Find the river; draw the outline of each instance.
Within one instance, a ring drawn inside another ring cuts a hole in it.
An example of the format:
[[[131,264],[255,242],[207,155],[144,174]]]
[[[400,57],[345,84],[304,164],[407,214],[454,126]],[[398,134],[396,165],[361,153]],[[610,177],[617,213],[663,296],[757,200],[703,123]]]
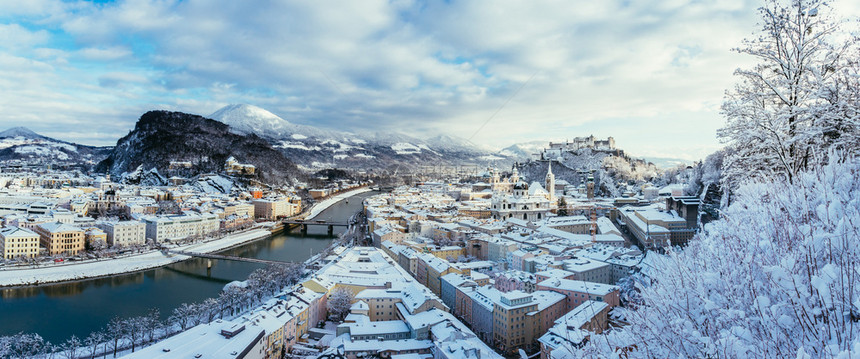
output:
[[[38,333],[48,341],[59,344],[72,335],[83,338],[93,331],[103,328],[113,316],[130,317],[146,314],[150,308],[158,308],[163,318],[167,318],[176,307],[183,303],[199,302],[218,295],[225,284],[235,280],[244,280],[254,270],[263,266],[262,264],[221,260],[214,261],[214,266],[208,271],[205,259],[193,259],[154,269],[106,278],[32,287],[0,289],[0,336],[11,335],[19,332]],[[298,229],[249,243],[220,253],[237,256],[284,261],[303,261],[327,247],[332,241],[325,226],[309,226],[307,235],[302,235]],[[368,192],[340,201],[319,214],[316,218],[339,221],[345,221],[361,208],[361,200],[376,193]],[[343,231],[343,227],[335,227],[335,235]]]

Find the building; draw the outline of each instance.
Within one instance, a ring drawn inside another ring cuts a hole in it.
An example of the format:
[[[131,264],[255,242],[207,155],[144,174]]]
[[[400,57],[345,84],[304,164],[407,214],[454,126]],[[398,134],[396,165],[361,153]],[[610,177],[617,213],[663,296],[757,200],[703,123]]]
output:
[[[244,317],[240,317],[230,321],[217,320],[209,324],[200,324],[178,335],[173,336],[161,341],[154,345],[142,348],[133,353],[127,354],[122,358],[138,359],[206,358],[241,359],[266,359],[266,348],[264,339],[266,332],[259,324]]]
[[[685,219],[687,223],[687,228],[698,228],[698,218],[699,208],[702,203],[700,198],[695,196],[673,196],[666,198],[666,206],[667,210],[673,211],[678,214],[678,216]]]
[[[607,303],[611,308],[620,305],[619,292],[619,287],[612,285],[557,278],[549,278],[537,284],[537,289],[552,291],[563,294],[567,297],[567,310],[570,310],[589,300]]]
[[[688,227],[688,219],[678,215],[678,212],[671,210],[663,210],[650,206],[652,207],[636,208],[626,207],[619,211],[620,219],[635,238],[647,248],[661,248],[670,245],[683,245],[696,234],[696,226]]]
[[[605,140],[596,139],[593,135],[585,137],[577,137],[568,141],[557,143],[550,142],[549,149],[572,151],[580,149],[587,148],[598,150],[615,150],[615,143],[614,138],[610,136]]]
[[[146,226],[143,222],[137,221],[121,221],[117,222],[101,222],[96,225],[105,232],[107,236],[107,245],[114,247],[126,247],[136,245],[142,245],[146,243]]]
[[[5,259],[10,259],[22,257],[32,258],[39,255],[40,245],[40,235],[28,229],[13,227],[0,228],[0,255]]]
[[[513,188],[513,194],[500,194],[502,195],[492,197],[490,210],[494,219],[501,220],[512,218],[528,221],[539,221],[545,219],[551,210],[550,194],[537,182],[527,185],[522,182],[518,182]]]
[[[548,170],[545,179],[545,189],[548,193],[548,200],[550,204],[555,203],[555,177],[552,171],[552,159],[548,163]]]
[[[98,248],[103,248],[108,246],[106,233],[102,230],[95,227],[85,229],[85,241],[86,247],[91,249]]]
[[[572,272],[571,276],[565,278],[569,279],[590,282],[608,284],[614,284],[613,278],[612,267],[610,264],[603,262],[587,258],[575,258],[562,261],[565,271]]]
[[[493,322],[494,342],[495,346],[502,351],[510,353],[517,349],[531,344],[534,339],[534,324],[531,318],[528,314],[537,310],[537,303],[532,300],[532,295],[519,291],[514,291],[505,293],[498,292],[498,300],[493,299],[493,312],[494,324]]]
[[[440,277],[441,289],[440,297],[445,305],[453,309],[458,307],[457,298],[457,291],[459,287],[462,292],[464,288],[470,287],[474,288],[479,285],[473,281],[468,277],[459,273],[450,273]],[[455,315],[460,315],[460,313],[455,310]],[[465,291],[470,291],[474,289],[468,289]]]
[[[222,211],[220,215],[222,219],[230,216],[245,217],[254,218],[256,206],[250,203],[231,203],[221,206]]]
[[[238,162],[235,158],[231,156],[226,160],[224,168],[226,173],[229,175],[246,175],[250,176],[255,174],[256,170],[255,166],[250,164],[243,164]]]
[[[47,254],[52,256],[57,255],[76,255],[85,249],[85,236],[84,231],[80,228],[67,224],[57,222],[53,223],[44,223],[35,227],[35,232],[40,235],[41,245],[47,250]]]
[[[586,342],[592,333],[601,334],[608,326],[608,313],[611,308],[605,302],[587,301],[555,320],[554,325],[545,332],[538,340],[541,347],[541,359],[549,359],[555,357],[561,358],[572,355],[575,350]],[[552,352],[558,350],[564,354],[553,356]]]
[[[269,220],[274,220],[280,218],[292,216],[297,212],[296,205],[290,202],[288,199],[283,198],[281,199],[256,199],[252,202],[254,207],[254,214],[257,218]]]
[[[212,214],[187,214],[183,215],[177,215],[148,217],[143,220],[146,226],[146,238],[154,241],[158,243],[187,238],[193,236],[205,236],[219,230],[220,226],[220,221],[216,215]]]

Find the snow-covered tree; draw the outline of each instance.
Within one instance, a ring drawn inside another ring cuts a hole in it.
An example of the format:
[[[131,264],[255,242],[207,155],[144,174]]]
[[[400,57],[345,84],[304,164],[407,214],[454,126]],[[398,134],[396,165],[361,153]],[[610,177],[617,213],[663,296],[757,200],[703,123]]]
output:
[[[350,289],[343,287],[339,287],[330,294],[327,301],[327,308],[330,316],[334,317],[337,320],[342,320],[348,313],[354,299],[354,294]]]
[[[160,317],[160,310],[154,308],[149,310],[149,311],[145,316],[141,317],[142,322],[142,326],[141,328],[144,333],[144,342],[150,342],[155,340],[157,333],[162,327],[162,323]]]
[[[126,337],[127,331],[125,327],[126,323],[121,317],[115,316],[109,322],[106,329],[107,337],[112,340],[109,341],[110,347],[113,352],[114,359],[117,356],[117,352],[119,348],[120,341]]]
[[[169,322],[179,326],[182,332],[188,328],[191,321],[191,318],[194,314],[194,308],[192,304],[182,303],[181,305],[174,309],[172,314],[169,319]],[[222,295],[226,292],[222,292]]]
[[[582,357],[782,358],[803,358],[860,357],[860,213],[860,163],[855,154],[848,155],[831,152],[829,164],[796,174],[791,183],[786,176],[779,180],[749,183],[739,188],[733,203],[724,209],[722,218],[707,225],[704,232],[684,249],[671,250],[664,256],[654,256],[648,274],[652,280],[648,285],[638,285],[642,305],[625,313],[630,325],[593,338],[586,347],[575,353]]]
[[[564,197],[560,197],[557,202],[558,209],[557,211],[557,215],[561,217],[568,216],[567,202],[566,201]]]
[[[125,324],[126,336],[129,340],[131,344],[131,349],[133,353],[136,348],[137,344],[141,342],[145,336],[146,330],[146,324],[147,320],[145,316],[135,317],[125,319]]]
[[[69,359],[78,359],[79,349],[82,345],[81,341],[74,335],[73,335],[64,342],[61,346],[62,355]]]
[[[216,298],[207,298],[203,303],[203,307],[205,308],[206,322],[211,323],[215,318],[220,311],[220,306]]]
[[[99,331],[93,331],[85,338],[84,343],[89,349],[91,359],[94,359],[98,351],[99,347],[101,347],[106,338],[103,332]]]
[[[10,337],[9,336],[7,349],[10,357],[26,359],[34,358],[46,353],[47,350],[51,345],[43,339],[40,335],[33,333],[31,334],[19,333]]]
[[[596,171],[595,176],[595,186],[597,194],[602,196],[609,197],[618,197],[621,195],[621,191],[617,187],[614,178],[606,171],[601,169]]]
[[[856,79],[849,75],[857,72],[857,48],[855,39],[839,31],[839,22],[830,17],[827,4],[821,0],[792,0],[788,6],[780,0],[768,0],[766,5],[760,8],[762,30],[758,35],[745,41],[736,51],[753,57],[760,62],[753,69],[739,69],[734,73],[742,79],[734,88],[727,93],[721,110],[728,123],[718,133],[722,141],[734,151],[726,158],[724,181],[731,189],[750,177],[773,176],[785,177],[791,183],[797,175],[813,164],[826,162],[827,150],[833,145],[854,148],[858,147],[858,109]]]

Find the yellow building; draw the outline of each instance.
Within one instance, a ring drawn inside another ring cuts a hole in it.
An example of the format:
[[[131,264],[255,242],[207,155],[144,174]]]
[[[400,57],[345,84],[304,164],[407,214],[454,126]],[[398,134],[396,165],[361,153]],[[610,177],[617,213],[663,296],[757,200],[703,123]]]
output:
[[[429,253],[439,258],[447,260],[449,258],[457,259],[461,256],[465,255],[465,250],[463,247],[455,246],[446,246],[442,247],[438,247],[434,248],[428,247]]]
[[[223,212],[220,218],[225,218],[234,215],[241,217],[246,216],[254,219],[255,213],[256,205],[248,203],[231,203],[223,206]]]
[[[515,349],[533,343],[534,339],[534,320],[527,314],[537,311],[537,303],[533,302],[531,295],[520,291],[513,291],[506,293],[502,293],[499,301],[494,302],[493,315],[494,324],[493,322],[494,339],[497,347],[504,352],[511,352]]]
[[[85,236],[84,231],[77,227],[62,223],[57,222],[53,223],[46,223],[38,225],[34,231],[40,235],[41,245],[46,248],[48,255],[76,255],[85,249]]]
[[[436,295],[440,295],[441,291],[441,282],[440,278],[445,275],[451,273],[469,274],[450,265],[449,261],[433,256],[424,255],[419,257],[420,261],[424,262],[426,273],[426,283],[422,283]]]
[[[292,203],[286,199],[258,199],[253,201],[254,211],[254,215],[258,218],[273,220],[278,218],[291,216],[297,213],[297,205]]]
[[[13,227],[7,227],[0,230],[0,255],[5,259],[10,259],[20,257],[36,257],[39,253],[40,235],[28,229]]]

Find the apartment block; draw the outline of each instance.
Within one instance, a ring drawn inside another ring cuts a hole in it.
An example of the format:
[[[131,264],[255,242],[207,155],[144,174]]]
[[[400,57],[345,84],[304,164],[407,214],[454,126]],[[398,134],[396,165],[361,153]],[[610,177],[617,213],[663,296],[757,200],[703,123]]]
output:
[[[47,223],[41,224],[35,227],[35,232],[40,235],[41,244],[47,251],[48,255],[76,255],[85,249],[85,232],[80,228],[67,224],[57,222],[53,223]]]
[[[13,227],[0,228],[0,255],[5,259],[9,259],[21,257],[27,257],[32,258],[38,256],[40,248],[40,235],[28,229]]]
[[[213,214],[189,214],[187,215],[180,215],[149,217],[145,218],[144,222],[146,226],[146,237],[160,243],[162,242],[187,238],[191,236],[204,236],[217,231],[220,226],[220,222],[217,216]]]
[[[137,221],[120,221],[118,222],[105,222],[99,223],[96,225],[107,234],[107,244],[114,247],[125,247],[135,245],[143,245],[146,241],[146,226],[143,222]]]

